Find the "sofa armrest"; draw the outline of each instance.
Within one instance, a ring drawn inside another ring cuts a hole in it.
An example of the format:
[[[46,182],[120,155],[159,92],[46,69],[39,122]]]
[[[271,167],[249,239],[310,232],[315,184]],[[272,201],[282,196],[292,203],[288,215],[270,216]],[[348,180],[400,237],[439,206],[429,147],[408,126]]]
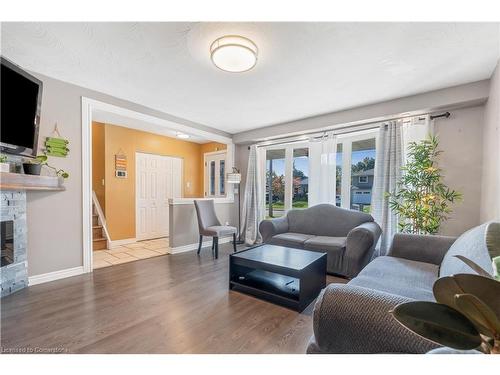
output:
[[[397,305],[412,300],[408,298],[361,287],[353,286],[346,284],[330,284],[319,296],[314,308],[313,317],[313,325],[314,335],[307,349],[307,353],[424,353],[438,346],[437,345],[411,332],[396,321],[389,312]]]
[[[286,233],[288,230],[288,220],[286,215],[279,218],[271,219],[267,219],[262,221],[259,226],[259,230],[262,236],[264,244],[274,236],[281,233]]]
[[[425,235],[403,234],[399,233],[394,235],[392,244],[387,255],[405,259],[440,265],[445,254],[456,239],[455,237],[435,235]]]
[[[347,263],[347,276],[351,278],[357,275],[368,262],[371,258],[382,231],[379,225],[374,222],[366,222],[352,229],[348,234],[346,240],[346,251],[344,258]]]

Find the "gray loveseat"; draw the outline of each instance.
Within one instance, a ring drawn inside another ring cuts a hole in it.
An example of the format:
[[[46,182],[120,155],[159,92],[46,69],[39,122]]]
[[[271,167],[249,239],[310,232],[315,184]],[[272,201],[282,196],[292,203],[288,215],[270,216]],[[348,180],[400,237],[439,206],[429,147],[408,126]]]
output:
[[[327,253],[327,273],[345,276],[350,278],[356,276],[371,259],[377,242],[381,233],[379,225],[375,223],[371,215],[356,211],[344,209],[328,204],[321,204],[302,210],[292,210],[282,217],[261,222],[259,228],[264,243]]]
[[[376,258],[362,270],[358,276],[346,284],[331,284],[322,291],[315,305],[313,316],[313,328],[314,334],[307,349],[307,353],[382,353],[387,352],[424,353],[438,346],[406,330],[388,312],[398,304],[415,300],[434,301],[432,288],[436,278],[461,273],[475,273],[470,268],[453,255],[462,255],[472,260],[493,275],[491,257],[500,255],[500,223],[487,223],[467,231],[457,239],[451,237],[396,234],[388,255]]]

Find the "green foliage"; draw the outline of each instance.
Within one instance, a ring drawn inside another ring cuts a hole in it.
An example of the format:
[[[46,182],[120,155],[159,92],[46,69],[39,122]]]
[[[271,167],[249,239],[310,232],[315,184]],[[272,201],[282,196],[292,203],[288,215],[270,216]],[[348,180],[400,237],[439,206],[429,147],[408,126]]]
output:
[[[423,234],[437,234],[442,223],[448,218],[448,214],[452,212],[451,205],[462,198],[462,194],[447,187],[443,182],[442,170],[437,165],[437,159],[441,153],[438,149],[439,143],[437,137],[431,137],[418,143],[414,142],[410,143],[407,163],[402,169],[402,176],[398,182],[396,191],[387,194],[391,210],[397,213],[399,222],[399,230],[404,233]]]
[[[375,159],[372,157],[365,157],[364,159],[351,167],[352,172],[364,171],[368,170],[376,168],[375,167]]]
[[[477,349],[485,353],[500,354],[500,348],[500,290],[500,283],[487,274],[483,275],[485,271],[471,260],[462,257],[459,258],[474,269],[479,271],[481,275],[467,274],[460,274],[439,278],[433,286],[433,291],[436,302],[422,302],[418,301],[400,304],[391,312],[396,319],[407,328],[423,337],[439,344],[458,349]]]
[[[0,163],[4,163],[8,161],[8,159],[6,155],[2,154],[0,154]]]
[[[48,164],[48,158],[47,154],[44,153],[44,154],[36,156],[34,159],[27,159],[27,162],[31,164],[39,164],[43,166],[44,165],[54,171],[58,177],[62,177],[65,179],[69,178],[69,174],[67,172],[62,169],[58,169]]]

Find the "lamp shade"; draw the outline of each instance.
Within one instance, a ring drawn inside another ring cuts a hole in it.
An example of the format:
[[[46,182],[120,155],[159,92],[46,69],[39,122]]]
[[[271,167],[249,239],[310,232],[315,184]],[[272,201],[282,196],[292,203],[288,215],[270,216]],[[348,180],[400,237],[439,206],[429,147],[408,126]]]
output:
[[[227,176],[227,183],[230,184],[239,184],[241,181],[241,174],[239,173],[228,173]]]

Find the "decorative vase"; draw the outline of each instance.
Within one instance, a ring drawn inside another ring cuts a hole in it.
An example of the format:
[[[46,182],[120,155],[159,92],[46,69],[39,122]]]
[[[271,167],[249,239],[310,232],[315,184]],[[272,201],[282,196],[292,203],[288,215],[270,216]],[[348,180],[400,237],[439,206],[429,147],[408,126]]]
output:
[[[6,173],[10,172],[10,164],[7,162],[4,162],[0,163],[0,172],[8,172]]]
[[[42,166],[43,165],[39,164],[23,163],[23,167],[24,171],[25,174],[34,175],[40,175]]]

